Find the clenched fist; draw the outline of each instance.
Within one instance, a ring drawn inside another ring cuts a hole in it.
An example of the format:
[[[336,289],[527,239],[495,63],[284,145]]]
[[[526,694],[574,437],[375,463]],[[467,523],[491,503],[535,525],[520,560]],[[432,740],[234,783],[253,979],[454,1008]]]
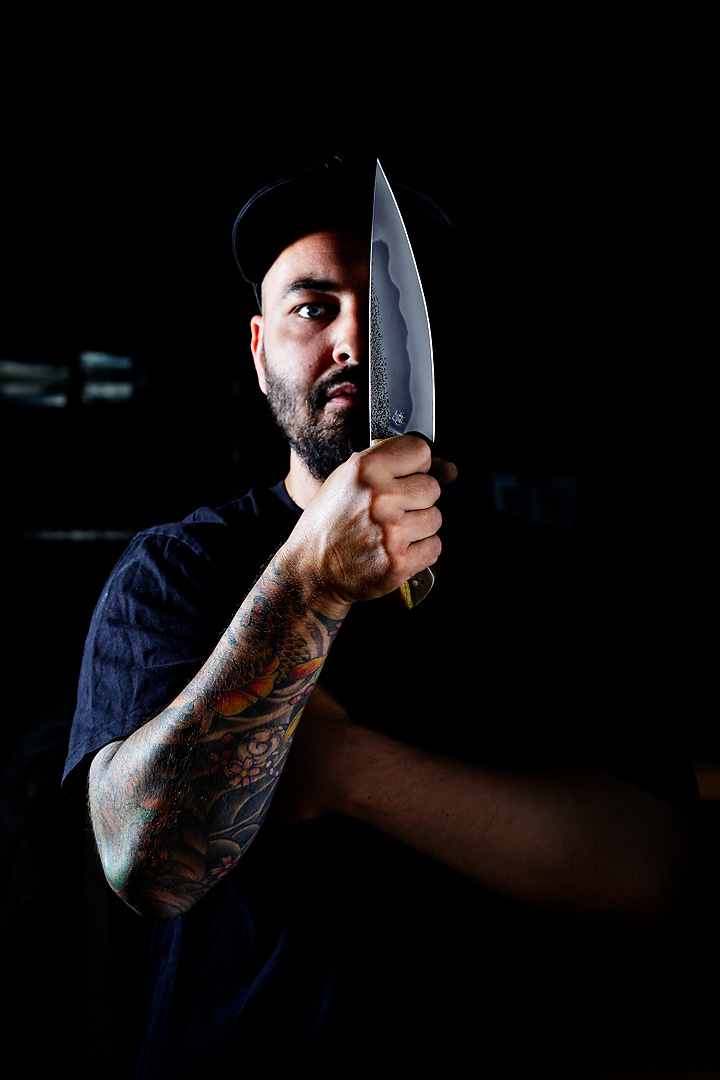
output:
[[[456,467],[433,457],[427,443],[417,436],[405,435],[383,441],[355,455],[333,472],[309,504],[280,554],[292,569],[294,577],[312,588],[314,605],[328,614],[343,614],[354,602],[378,597],[398,589],[407,579],[436,562],[442,549],[439,535],[442,517],[436,505],[442,484],[454,479]]]

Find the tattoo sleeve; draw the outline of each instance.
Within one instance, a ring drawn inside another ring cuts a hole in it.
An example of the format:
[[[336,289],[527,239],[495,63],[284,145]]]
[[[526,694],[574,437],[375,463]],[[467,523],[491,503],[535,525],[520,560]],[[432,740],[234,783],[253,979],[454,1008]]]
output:
[[[303,608],[273,562],[257,582],[204,667],[169,707],[121,743],[95,778],[91,769],[89,793],[91,817],[105,872],[111,887],[136,909],[169,918],[188,908],[236,864],[256,835],[265,816],[305,704],[342,621]]]

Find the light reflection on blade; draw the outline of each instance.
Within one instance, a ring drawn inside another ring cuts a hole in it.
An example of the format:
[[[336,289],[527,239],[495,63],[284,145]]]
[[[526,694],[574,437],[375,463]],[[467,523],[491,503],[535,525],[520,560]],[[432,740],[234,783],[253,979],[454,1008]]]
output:
[[[426,303],[410,242],[397,204],[379,161],[377,162],[371,252],[370,342],[370,427],[371,441],[415,431],[434,441],[434,381],[432,343]]]

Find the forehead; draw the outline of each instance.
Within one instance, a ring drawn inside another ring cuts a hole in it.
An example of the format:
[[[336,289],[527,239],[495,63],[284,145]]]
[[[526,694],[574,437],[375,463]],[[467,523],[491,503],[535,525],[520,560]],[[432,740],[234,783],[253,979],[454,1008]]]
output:
[[[337,288],[353,288],[366,283],[369,276],[369,239],[353,233],[336,230],[324,230],[304,235],[284,249],[270,268],[263,282],[263,288],[276,292],[281,292],[298,279],[315,279],[337,284]]]

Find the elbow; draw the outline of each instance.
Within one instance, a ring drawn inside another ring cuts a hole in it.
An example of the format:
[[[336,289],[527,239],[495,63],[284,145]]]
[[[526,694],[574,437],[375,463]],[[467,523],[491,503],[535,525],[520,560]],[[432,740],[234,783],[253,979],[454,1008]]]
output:
[[[169,865],[162,874],[149,873],[139,860],[135,862],[127,857],[123,858],[105,846],[97,846],[105,878],[110,888],[121,901],[144,919],[168,921],[188,912],[205,891],[198,883],[177,872],[177,868]]]
[[[119,899],[141,917],[151,920],[168,921],[188,912],[205,890],[195,889],[181,884],[175,879],[159,879],[148,875],[140,868],[118,876],[117,872],[109,872],[104,863],[105,877],[111,889]]]
[[[174,891],[155,888],[147,889],[128,887],[121,890],[114,890],[120,899],[137,914],[145,919],[155,921],[170,921],[188,912],[194,905],[197,898]]]

